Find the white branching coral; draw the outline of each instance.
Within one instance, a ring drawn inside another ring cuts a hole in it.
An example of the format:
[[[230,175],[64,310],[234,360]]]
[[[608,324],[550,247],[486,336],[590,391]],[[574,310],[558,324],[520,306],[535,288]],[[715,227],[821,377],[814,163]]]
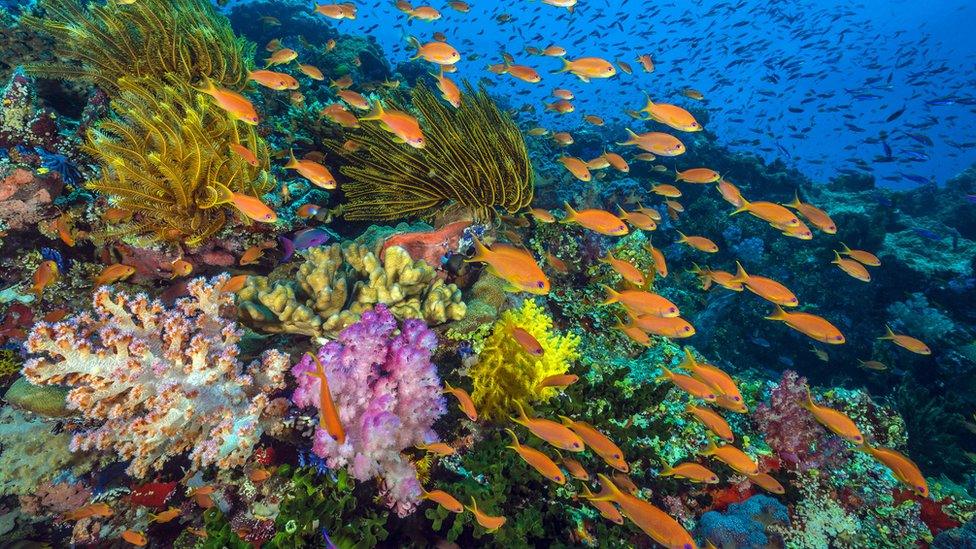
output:
[[[220,468],[238,467],[248,458],[262,433],[278,430],[288,401],[270,396],[285,386],[284,374],[289,366],[289,356],[276,350],[265,351],[261,357],[245,367],[238,358],[241,332],[235,323],[220,316],[221,308],[233,305],[232,295],[218,290],[228,276],[223,275],[209,283],[201,277],[188,283],[190,297],[179,299],[171,309],[141,293],[132,298],[103,286],[93,296],[95,316],[87,312],[57,324],[37,323],[27,340],[28,351],[41,355],[25,363],[23,374],[33,384],[63,384],[72,388],[67,397],[69,408],[77,409],[90,424],[72,436],[71,450],[114,450],[121,459],[131,460],[127,473],[142,479],[152,470],[160,470],[169,459],[188,452],[192,470],[214,465]]]

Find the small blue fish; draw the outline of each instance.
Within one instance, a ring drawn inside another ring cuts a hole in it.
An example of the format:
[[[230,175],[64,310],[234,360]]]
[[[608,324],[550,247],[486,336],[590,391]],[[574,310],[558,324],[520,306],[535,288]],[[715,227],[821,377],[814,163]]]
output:
[[[310,228],[299,231],[295,233],[293,241],[295,250],[298,251],[312,247],[315,247],[323,244],[329,240],[330,235],[326,230],[318,228]]]
[[[916,228],[912,230],[919,236],[930,240],[937,241],[941,241],[942,237],[936,233],[930,230],[922,228]]]

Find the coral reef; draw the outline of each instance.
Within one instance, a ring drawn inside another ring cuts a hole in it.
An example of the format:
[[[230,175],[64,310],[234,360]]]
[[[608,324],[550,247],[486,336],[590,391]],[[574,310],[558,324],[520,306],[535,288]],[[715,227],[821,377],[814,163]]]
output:
[[[121,460],[131,460],[126,471],[134,477],[145,477],[173,457],[189,451],[191,470],[213,465],[223,468],[239,466],[249,457],[262,433],[280,427],[281,401],[272,400],[270,395],[284,386],[288,357],[272,349],[246,367],[238,360],[240,333],[235,324],[222,318],[219,309],[231,304],[232,298],[218,288],[228,277],[222,275],[210,283],[197,278],[188,285],[189,295],[170,309],[144,295],[129,297],[104,286],[96,291],[92,300],[97,316],[85,313],[56,324],[38,323],[29,335],[27,349],[42,356],[25,363],[23,373],[32,384],[65,384],[73,387],[67,396],[70,408],[79,410],[93,426],[72,434],[72,450],[113,450]]]
[[[386,306],[378,305],[374,310],[363,313],[361,319],[341,332],[337,340],[329,342],[317,351],[318,363],[307,355],[291,369],[298,386],[291,397],[298,407],[316,406],[325,415],[324,395],[331,394],[339,420],[345,431],[345,441],[336,440],[322,425],[315,429],[313,449],[316,455],[326,458],[330,468],[348,467],[353,478],[364,481],[377,477],[382,478],[386,502],[402,516],[412,513],[420,499],[421,491],[415,468],[401,453],[405,448],[436,441],[432,423],[446,411],[439,377],[430,357],[437,344],[437,338],[420,319],[406,319],[396,335],[397,322]],[[328,382],[327,387],[322,387],[322,379],[312,374],[323,373]],[[325,371],[318,372],[319,363]]]
[[[467,214],[483,220],[494,217],[496,207],[511,213],[521,210],[531,202],[533,194],[533,173],[520,131],[507,115],[503,114],[484,90],[475,92],[469,88],[463,95],[461,106],[455,109],[445,104],[423,85],[413,89],[412,106],[421,114],[427,144],[423,150],[417,150],[396,142],[393,135],[373,123],[365,123],[357,130],[348,130],[353,140],[364,144],[358,151],[346,151],[338,140],[326,143],[348,163],[339,170],[352,181],[342,185],[348,202],[341,207],[344,218],[351,220],[392,220],[407,217],[429,217]],[[390,108],[401,108],[391,102]]]
[[[571,365],[579,356],[580,338],[573,334],[561,335],[553,330],[552,320],[533,300],[525,300],[520,308],[504,311],[479,350],[477,360],[467,371],[473,382],[472,398],[480,415],[489,420],[503,420],[517,411],[517,403],[529,409],[534,403],[543,403],[557,394],[558,390],[551,387],[538,388],[539,383],[548,376],[566,373]],[[513,335],[513,330],[520,328],[537,340],[543,352],[539,355],[534,355],[525,350]]]
[[[466,310],[457,287],[438,278],[433,267],[421,260],[414,261],[402,247],[386,248],[382,261],[365,246],[351,243],[312,248],[303,252],[305,259],[292,280],[273,280],[269,277],[249,277],[245,286],[238,294],[238,304],[245,319],[265,331],[292,333],[318,336],[334,334],[356,321],[360,314],[382,303],[399,319],[420,318],[433,325],[463,318]]]
[[[768,547],[783,546],[782,536],[774,532],[776,528],[788,528],[790,520],[787,508],[777,500],[765,495],[755,495],[740,503],[732,503],[724,513],[710,511],[702,515],[696,532],[717,547]]]
[[[69,451],[70,434],[64,432],[54,433],[52,424],[27,417],[24,413],[6,406],[0,412],[0,487],[0,496],[15,494],[24,495],[34,493],[40,483],[51,481],[68,469],[74,476],[79,476],[91,469],[95,464],[91,457],[83,453],[73,453]]]
[[[50,175],[38,175],[27,169],[0,165],[0,223],[11,230],[21,230],[34,227],[37,222],[51,214],[54,199],[59,196],[64,186],[60,178]]]

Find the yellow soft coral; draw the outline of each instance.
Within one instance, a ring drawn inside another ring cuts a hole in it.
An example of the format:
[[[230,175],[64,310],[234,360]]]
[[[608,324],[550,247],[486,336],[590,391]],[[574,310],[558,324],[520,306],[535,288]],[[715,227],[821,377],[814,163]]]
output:
[[[469,373],[473,380],[472,398],[481,417],[497,420],[503,419],[517,410],[516,402],[528,408],[534,402],[544,402],[556,395],[559,390],[552,388],[537,389],[539,382],[551,375],[566,373],[571,362],[578,358],[579,337],[572,334],[560,335],[552,330],[552,321],[534,301],[526,300],[521,308],[504,312],[494,326],[493,332],[485,341],[476,364],[470,368]],[[532,356],[512,336],[513,328],[522,328],[538,341],[543,350],[542,356]]]

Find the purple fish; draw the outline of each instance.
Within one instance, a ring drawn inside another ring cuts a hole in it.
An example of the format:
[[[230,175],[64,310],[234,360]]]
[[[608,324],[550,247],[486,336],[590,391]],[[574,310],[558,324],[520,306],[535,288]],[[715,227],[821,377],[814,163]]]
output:
[[[279,241],[283,250],[283,255],[281,259],[282,262],[287,262],[293,255],[295,250],[295,246],[292,240],[285,237],[279,237]]]
[[[295,233],[293,240],[295,250],[297,251],[321,245],[329,240],[329,233],[323,229],[317,228],[308,228]]]
[[[976,194],[968,194],[964,197],[969,203],[976,204]]]

